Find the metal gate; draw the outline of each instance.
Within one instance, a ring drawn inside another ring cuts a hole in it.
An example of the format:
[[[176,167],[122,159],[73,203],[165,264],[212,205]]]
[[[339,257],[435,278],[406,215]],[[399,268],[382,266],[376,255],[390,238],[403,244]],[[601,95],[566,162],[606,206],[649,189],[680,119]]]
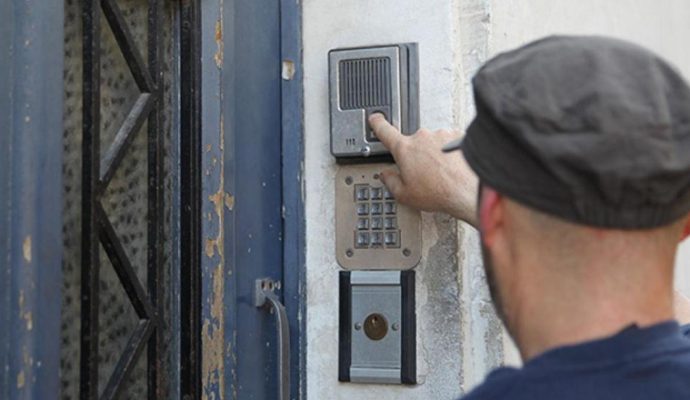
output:
[[[199,328],[198,207],[198,125],[198,105],[193,94],[197,91],[196,66],[189,53],[196,51],[198,32],[196,2],[153,0],[66,0],[65,46],[64,221],[64,268],[61,362],[62,397],[88,399],[139,398],[198,398]]]

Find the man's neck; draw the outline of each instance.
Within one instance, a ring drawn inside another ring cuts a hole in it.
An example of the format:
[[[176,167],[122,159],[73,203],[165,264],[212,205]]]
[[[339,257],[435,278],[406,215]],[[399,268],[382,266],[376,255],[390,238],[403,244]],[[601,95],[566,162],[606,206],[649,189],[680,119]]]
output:
[[[560,268],[542,268],[541,265],[531,269],[531,275],[521,289],[520,301],[511,308],[508,323],[524,360],[528,360],[550,349],[611,336],[632,324],[644,327],[674,318],[673,306],[672,273],[664,274],[662,268],[650,268],[649,271],[657,271],[656,275],[647,273],[638,266],[627,275],[611,275],[612,268],[626,268],[618,265],[588,266],[583,272],[569,277],[555,276]]]

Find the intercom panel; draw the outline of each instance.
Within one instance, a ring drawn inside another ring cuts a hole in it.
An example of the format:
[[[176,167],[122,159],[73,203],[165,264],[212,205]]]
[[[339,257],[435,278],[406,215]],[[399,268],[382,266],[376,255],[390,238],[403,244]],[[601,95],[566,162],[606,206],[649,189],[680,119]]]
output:
[[[336,177],[336,249],[338,262],[343,268],[351,270],[404,270],[413,268],[419,263],[421,256],[421,216],[419,211],[398,203],[379,178],[380,170],[394,167],[394,164],[370,164],[366,165],[342,165]]]
[[[331,128],[331,152],[339,162],[365,161],[369,163],[371,158],[390,158],[390,153],[376,138],[367,122],[367,117],[373,113],[383,113],[389,122],[406,134],[411,134],[419,129],[419,101],[418,96],[419,76],[417,44],[412,43],[384,46],[353,48],[331,50],[329,54],[329,73]]]

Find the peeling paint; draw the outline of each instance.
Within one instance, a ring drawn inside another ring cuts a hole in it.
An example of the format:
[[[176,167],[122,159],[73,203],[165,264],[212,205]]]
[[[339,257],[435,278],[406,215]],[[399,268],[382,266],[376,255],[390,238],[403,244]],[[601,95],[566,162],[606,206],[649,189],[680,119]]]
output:
[[[28,263],[30,263],[32,258],[32,240],[30,235],[24,239],[23,244],[23,254],[24,260]]]
[[[213,386],[217,386],[222,398],[224,393],[224,367],[223,363],[224,353],[224,338],[223,293],[224,289],[223,268],[222,263],[215,268],[212,279],[213,285],[213,290],[210,308],[211,317],[204,320],[202,331],[203,352],[204,356],[202,359],[202,376],[204,388],[207,389]],[[204,390],[205,397],[208,390]]]
[[[283,80],[289,81],[293,79],[296,71],[295,70],[295,63],[291,60],[286,60],[288,59],[282,61],[282,67],[281,76]]]
[[[205,279],[211,281],[210,293],[205,294],[206,300],[205,311],[202,324],[202,373],[203,399],[210,399],[225,398],[225,358],[224,286],[224,272],[225,268],[224,251],[224,212],[223,207],[228,205],[230,195],[224,191],[224,167],[223,158],[219,157],[217,162],[213,162],[211,169],[219,171],[218,180],[218,190],[213,194],[208,196],[208,200],[212,205],[213,211],[206,213],[209,223],[217,233],[215,237],[206,237],[205,252],[208,257],[218,262],[212,269],[211,277],[206,275]],[[224,143],[224,134],[223,119],[221,116],[218,146],[219,153],[222,154]],[[219,44],[219,49],[222,57],[222,26],[219,22],[216,26],[216,40]],[[216,150],[210,144],[208,150]]]
[[[17,388],[20,389],[24,388],[25,384],[25,373],[26,372],[22,371],[17,375]]]
[[[24,313],[23,317],[26,322],[26,327],[27,331],[31,331],[33,327],[32,311],[29,311],[25,313]]]
[[[235,200],[234,196],[230,195],[229,193],[225,193],[224,201],[226,208],[230,211],[232,211],[234,207],[235,201]]]
[[[222,18],[216,22],[215,31],[215,41],[217,46],[217,50],[215,54],[214,53],[214,58],[216,65],[219,69],[223,67],[223,55],[224,57],[223,50],[224,45],[223,38],[223,29]]]

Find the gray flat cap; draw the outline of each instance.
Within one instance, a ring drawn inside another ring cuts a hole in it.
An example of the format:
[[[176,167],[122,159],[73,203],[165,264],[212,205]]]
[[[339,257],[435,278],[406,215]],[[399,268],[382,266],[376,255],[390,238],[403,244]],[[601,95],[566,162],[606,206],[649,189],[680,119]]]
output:
[[[543,39],[495,57],[482,68],[473,80],[477,114],[461,143],[451,143],[446,150],[460,149],[482,181],[504,195],[530,207],[573,222],[605,228],[638,229],[666,225],[690,212],[690,88],[677,71],[653,53],[639,46],[613,38],[556,36]]]

